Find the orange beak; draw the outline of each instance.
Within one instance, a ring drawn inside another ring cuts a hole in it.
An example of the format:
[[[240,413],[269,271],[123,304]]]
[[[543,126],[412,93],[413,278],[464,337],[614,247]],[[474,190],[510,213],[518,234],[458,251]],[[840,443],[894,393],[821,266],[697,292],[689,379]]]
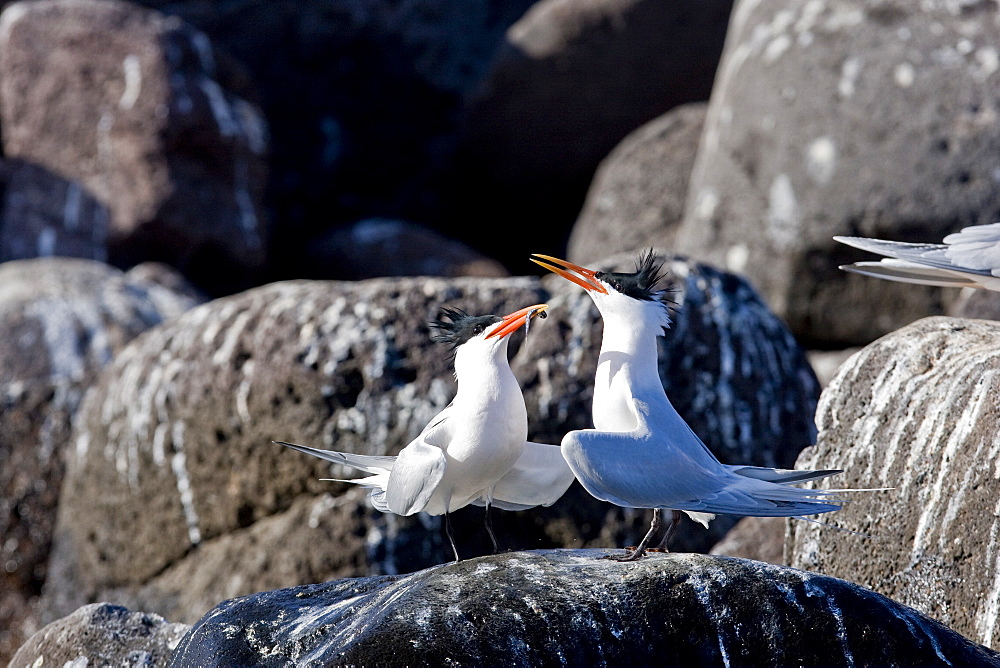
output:
[[[532,254],[531,261],[546,269],[555,273],[589,291],[595,291],[607,295],[607,290],[595,277],[596,271],[551,256],[539,254]]]
[[[548,309],[548,305],[543,303],[530,306],[509,314],[502,317],[502,321],[498,327],[491,333],[485,337],[487,339],[498,336],[503,337],[512,333],[527,323],[535,315],[542,313]]]

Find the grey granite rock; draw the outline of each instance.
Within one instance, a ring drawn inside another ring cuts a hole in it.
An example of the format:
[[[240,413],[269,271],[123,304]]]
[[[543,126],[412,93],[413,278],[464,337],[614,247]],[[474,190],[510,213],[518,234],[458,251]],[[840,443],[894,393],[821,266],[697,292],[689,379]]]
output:
[[[677,234],[677,251],[745,275],[803,343],[825,347],[863,345],[918,318],[942,313],[957,292],[883,282],[841,272],[836,266],[871,257],[832,241],[833,235],[855,235],[906,241],[937,239],[963,226],[1000,220],[1000,182],[996,177],[996,156],[1000,149],[1000,118],[995,112],[999,76],[1000,7],[988,2],[934,2],[842,0],[739,2],[733,14],[706,121],[702,145],[691,177],[685,220]]]
[[[0,119],[4,125],[3,154],[29,162],[71,181],[110,210],[110,221],[91,220],[93,234],[103,235],[109,262],[125,268],[148,260],[165,261],[183,271],[187,277],[214,294],[247,287],[259,278],[268,247],[268,227],[262,203],[268,141],[266,124],[230,61],[219,57],[206,36],[178,19],[119,0],[45,0],[7,4],[0,19]]]
[[[167,665],[180,640],[189,629],[187,625],[168,622],[157,615],[131,611],[123,607],[104,603],[96,603],[82,607],[70,615],[44,627],[25,642],[10,661],[9,668],[40,668],[44,666],[60,666],[76,668],[112,666],[153,668]]]
[[[63,478],[65,457],[73,420],[83,396],[112,358],[136,336],[197,304],[197,295],[173,272],[173,286],[150,282],[92,260],[50,258],[7,262],[0,265],[0,373],[0,491],[0,655],[0,661],[7,659],[25,637],[39,627],[34,603],[47,576],[47,563]]]
[[[798,467],[841,468],[846,471],[827,487],[892,487],[890,491],[853,494],[851,503],[825,521],[872,536],[867,538],[812,524],[796,523],[785,544],[790,565],[848,579],[932,616],[974,640],[993,648],[1000,647],[1000,521],[997,511],[997,472],[1000,468],[1000,403],[1000,322],[937,317],[924,319],[871,343],[846,362],[823,393],[816,416],[820,432],[816,446],[805,450],[796,462]]]
[[[351,579],[268,592],[224,602],[203,617],[184,638],[173,657],[172,666],[287,665],[534,666],[599,665],[662,666],[997,666],[998,655],[919,613],[854,584],[826,576],[739,559],[682,554],[658,555],[628,565],[603,559],[604,550],[512,552],[433,568],[409,575]]]

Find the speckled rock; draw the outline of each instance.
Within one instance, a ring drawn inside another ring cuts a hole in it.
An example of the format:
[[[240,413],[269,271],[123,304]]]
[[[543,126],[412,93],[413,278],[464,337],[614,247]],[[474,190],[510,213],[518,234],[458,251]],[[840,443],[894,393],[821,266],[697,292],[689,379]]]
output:
[[[9,664],[9,668],[40,668],[44,666],[65,666],[74,668],[90,666],[115,666],[146,667],[165,666],[182,637],[189,629],[188,625],[171,623],[156,615],[130,611],[124,607],[101,603],[95,603],[81,608],[70,615],[48,625],[30,638],[18,651]]]
[[[572,229],[568,242],[567,259],[582,264],[605,258],[612,254],[651,244],[672,249],[674,236],[683,216],[689,177],[698,148],[707,107],[707,103],[692,103],[677,107],[633,131],[620,142],[600,164],[588,191],[583,207]]]
[[[344,495],[353,486],[317,480],[346,474],[322,461],[271,443],[276,439],[369,454],[396,454],[455,394],[448,348],[432,342],[427,324],[445,304],[483,313],[504,313],[544,300],[538,279],[456,279],[400,278],[352,282],[293,281],[272,284],[205,304],[156,329],[120,352],[82,404],[73,437],[45,600],[46,613],[54,618],[94,600],[109,600],[191,622],[220,599],[204,602],[214,592],[221,597],[347,575],[410,571],[449,559],[450,550],[438,518],[385,516],[370,507],[363,494]],[[489,550],[480,508],[454,517],[461,553]],[[270,559],[236,559],[219,573],[220,556],[256,550],[260,544],[302,547],[283,554],[283,566]],[[181,572],[191,582],[220,580],[204,592],[190,590],[178,601],[176,593]],[[529,528],[523,533],[501,534],[526,541],[540,532]]]
[[[39,628],[33,604],[46,577],[46,566],[63,476],[66,445],[70,437],[71,421],[86,391],[101,370],[133,337],[195,305],[196,294],[186,291],[181,278],[172,289],[91,260],[53,258],[7,262],[0,265],[0,337],[5,343],[0,349],[0,463],[0,565],[0,661],[6,660],[26,636]]]
[[[601,558],[604,550],[511,553],[432,568],[406,576],[351,579],[262,593],[224,602],[199,621],[179,644],[171,666],[285,665],[538,666],[593,665],[724,666],[798,665],[802,666],[861,665],[879,666],[998,665],[998,655],[911,609],[843,580],[745,560],[697,555],[656,555],[628,565]]]
[[[691,178],[685,220],[677,234],[677,251],[745,275],[804,344],[823,343],[823,347],[863,345],[920,317],[941,314],[957,292],[873,280],[838,270],[838,265],[872,257],[832,241],[833,235],[856,235],[907,241],[936,239],[967,225],[1000,221],[1000,182],[996,177],[996,156],[1000,150],[1000,117],[995,113],[1000,75],[1000,7],[990,2],[934,2],[841,0],[740,2],[734,12],[708,112],[702,146]]]
[[[872,535],[866,538],[810,524],[796,523],[786,546],[790,565],[848,579],[915,608],[984,645],[1000,648],[1000,515],[997,511],[997,472],[1000,467],[1000,406],[996,399],[1000,390],[1000,322],[939,317],[924,319],[868,345],[847,362],[823,393],[816,417],[820,430],[817,445],[803,452],[796,466],[846,469],[833,484],[838,487],[894,487],[892,491],[855,494],[851,503],[827,520],[835,525]]]
[[[680,257],[661,253],[675,304],[672,327],[659,340],[660,376],[672,404],[714,453],[724,462],[790,468],[801,450],[815,442],[814,410],[821,389],[804,353],[784,325],[742,278]],[[567,430],[591,427],[592,391],[603,328],[599,312],[584,290],[554,275],[543,283],[551,291],[549,319],[528,341],[513,366],[521,381],[535,440],[558,443]],[[572,502],[535,512],[544,516],[568,507],[574,512],[594,502],[607,511],[603,521],[586,521],[579,539],[589,548],[640,540],[649,525],[648,511],[625,510],[594,500],[574,484]],[[673,550],[707,552],[738,519],[720,515],[707,531],[686,519],[672,541]],[[638,250],[587,265],[599,269],[634,270]]]
[[[109,209],[77,183],[66,179],[38,165],[21,160],[5,160],[0,167],[5,186],[0,214],[0,262],[51,256],[86,258],[103,262],[107,260],[107,240],[111,219]]]
[[[247,99],[239,73],[215,53],[207,37],[177,19],[118,0],[43,0],[8,4],[0,18],[0,110],[5,155],[31,162],[73,181],[110,209],[111,219],[107,235],[107,257],[118,266],[129,267],[147,259],[168,262],[210,292],[219,293],[250,285],[264,262],[268,238],[261,201],[266,170],[267,129],[260,113]]]
[[[406,221],[374,218],[336,229],[310,245],[302,260],[306,274],[314,278],[341,280],[360,280],[370,278],[393,276],[473,276],[498,278],[510,276],[503,265],[460,242],[446,237],[427,227]]]
[[[688,0],[666,3],[659,0],[540,0],[506,31],[506,40],[479,88],[470,94],[460,136],[457,201],[460,211],[459,226],[470,218],[508,232],[506,238],[489,238],[497,256],[510,267],[521,257],[526,233],[537,247],[560,255],[598,165],[628,133],[679,105],[708,100],[726,33],[733,0]]]

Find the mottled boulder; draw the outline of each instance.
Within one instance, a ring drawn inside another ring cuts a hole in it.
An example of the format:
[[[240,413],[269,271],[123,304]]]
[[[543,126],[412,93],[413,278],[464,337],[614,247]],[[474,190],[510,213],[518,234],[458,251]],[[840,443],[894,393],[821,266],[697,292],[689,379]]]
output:
[[[745,560],[697,555],[656,555],[628,565],[601,558],[605,550],[514,552],[431,568],[411,575],[351,579],[262,593],[222,603],[198,622],[179,644],[171,666],[286,665],[537,666],[594,665],[722,666],[787,666],[876,665],[881,666],[998,665],[1000,656],[913,610],[846,581]]]
[[[347,575],[408,571],[449,559],[450,550],[438,518],[384,516],[370,507],[363,494],[344,495],[352,486],[317,480],[348,474],[317,459],[271,443],[273,438],[369,454],[396,454],[455,395],[449,348],[431,342],[427,324],[445,304],[483,313],[504,313],[544,300],[538,279],[459,279],[401,278],[353,282],[296,281],[276,283],[204,304],[151,331],[120,352],[86,397],[76,422],[45,598],[46,613],[53,618],[91,601],[110,600],[192,622],[216,601],[182,583],[219,581],[205,590],[221,597]],[[454,516],[459,548],[465,555],[490,549],[479,508]],[[262,545],[302,546],[300,550],[282,554],[283,566],[270,559],[236,558],[219,572],[225,557],[255,551]],[[541,533],[528,525],[523,533],[503,533],[521,546]]]
[[[240,75],[216,55],[206,36],[176,19],[117,0],[45,0],[8,4],[0,18],[0,111],[5,155],[35,164],[74,182],[110,210],[111,220],[106,231],[107,255],[112,263],[125,268],[146,260],[169,262],[210,292],[221,293],[249,285],[256,279],[265,259],[268,237],[261,201],[266,170],[267,131],[261,114],[247,99]]]
[[[976,641],[991,647],[1000,647],[1000,518],[996,511],[1000,421],[1000,406],[996,399],[1000,390],[1000,322],[935,317],[924,319],[868,345],[847,362],[823,393],[816,417],[820,430],[817,445],[803,452],[796,466],[846,469],[831,485],[838,487],[894,487],[891,491],[854,494],[853,501],[827,521],[872,536],[867,538],[807,523],[796,523],[786,546],[790,565],[851,580],[928,614]]]
[[[303,259],[305,275],[331,280],[355,280],[391,276],[473,276],[498,278],[510,275],[503,265],[460,242],[446,237],[428,227],[405,221],[385,219],[368,219],[332,231],[310,245]]]
[[[815,442],[814,410],[821,389],[804,353],[784,325],[742,278],[684,258],[665,254],[666,284],[673,285],[673,324],[659,340],[660,376],[672,404],[722,462],[790,468],[801,450]],[[565,431],[590,427],[593,386],[603,329],[600,315],[586,291],[554,275],[543,283],[551,291],[549,319],[531,336],[513,365],[522,385],[535,440],[558,443]],[[576,485],[569,492],[579,496],[574,502],[535,513],[573,512],[594,502],[608,514],[602,521],[589,521],[582,526],[584,546],[595,547],[640,540],[648,525],[648,511],[624,510],[592,499]],[[671,543],[676,550],[707,552],[736,521],[735,517],[719,516],[707,531],[686,519]],[[634,271],[638,251],[587,264],[594,269]]]
[[[636,129],[623,139],[600,164],[588,191],[583,207],[572,229],[568,242],[567,259],[582,264],[605,258],[614,253],[631,250],[650,244],[672,249],[674,236],[683,216],[689,178],[699,144],[707,106],[703,103],[690,103],[676,108]]]
[[[681,104],[708,100],[727,29],[732,0],[691,0],[665,3],[659,0],[541,0],[507,31],[506,41],[479,88],[472,95],[463,118],[456,197],[461,214],[458,224],[472,216],[513,233],[508,239],[496,239],[496,256],[513,267],[523,252],[522,235],[529,234],[537,247],[561,251],[598,165],[629,132]]]
[[[186,625],[168,622],[157,615],[132,611],[120,606],[94,603],[81,608],[70,615],[46,626],[31,637],[17,652],[10,663],[8,668],[39,668],[43,666],[165,666],[182,637],[190,628]]]
[[[2,165],[4,187],[2,204],[0,208],[0,262],[51,256],[86,258],[103,262],[107,260],[107,239],[111,222],[109,209],[76,182],[64,178],[38,165],[21,160],[5,160]]]
[[[838,265],[872,257],[832,241],[833,235],[856,235],[915,242],[937,239],[964,226],[1000,220],[1000,182],[996,177],[996,156],[1000,149],[1000,117],[995,112],[995,93],[1000,77],[1000,7],[992,3],[831,0],[740,3],[734,13],[708,112],[702,146],[690,181],[686,217],[677,235],[677,251],[745,275],[802,342],[830,347],[865,344],[918,318],[942,313],[957,292],[884,282],[839,271]]]
[[[55,258],[6,262],[0,265],[0,340],[6,342],[0,348],[0,463],[0,564],[0,660],[6,660],[24,637],[39,628],[33,604],[44,582],[72,421],[86,389],[95,382],[97,375],[128,342],[146,330],[185,311],[197,302],[193,293],[170,288],[91,260]]]

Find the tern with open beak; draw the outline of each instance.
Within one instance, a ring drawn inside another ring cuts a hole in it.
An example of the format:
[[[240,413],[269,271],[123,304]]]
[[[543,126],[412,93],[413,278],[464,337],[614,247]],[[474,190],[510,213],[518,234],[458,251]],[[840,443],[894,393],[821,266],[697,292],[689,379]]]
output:
[[[794,487],[790,484],[834,475],[836,470],[804,471],[721,464],[669,402],[659,377],[656,339],[671,322],[662,291],[657,289],[662,267],[651,251],[641,257],[633,273],[598,272],[551,256],[535,254],[531,260],[587,290],[602,315],[604,330],[595,381],[592,413],[594,428],[569,432],[562,439],[562,452],[574,474],[588,492],[599,499],[624,507],[654,509],[652,526],[637,548],[621,560],[629,561],[641,558],[661,527],[661,510],[672,510],[671,521],[659,546],[664,550],[682,512],[707,527],[716,513],[746,516],[800,516],[839,510],[843,501],[829,495],[843,490],[816,490]]]
[[[956,233],[945,236],[942,243],[912,243],[848,236],[834,236],[834,240],[863,250],[886,256],[879,261],[866,261],[840,266],[845,271],[901,282],[944,287],[968,287],[1000,291],[1000,223],[966,227]]]
[[[376,456],[336,452],[283,442],[278,443],[317,457],[363,471],[370,476],[343,481],[371,488],[370,500],[379,511],[407,516],[420,512],[445,516],[447,533],[457,562],[459,558],[449,520],[449,513],[470,504],[486,506],[486,526],[496,550],[497,544],[489,522],[489,509],[494,506],[510,511],[551,505],[563,495],[575,478],[557,446],[527,441],[527,414],[520,387],[509,365],[507,354],[510,335],[538,315],[544,319],[548,304],[536,304],[503,316],[489,315],[473,316],[455,308],[446,308],[430,326],[437,330],[435,340],[452,346],[457,390],[454,399],[396,456]]]

